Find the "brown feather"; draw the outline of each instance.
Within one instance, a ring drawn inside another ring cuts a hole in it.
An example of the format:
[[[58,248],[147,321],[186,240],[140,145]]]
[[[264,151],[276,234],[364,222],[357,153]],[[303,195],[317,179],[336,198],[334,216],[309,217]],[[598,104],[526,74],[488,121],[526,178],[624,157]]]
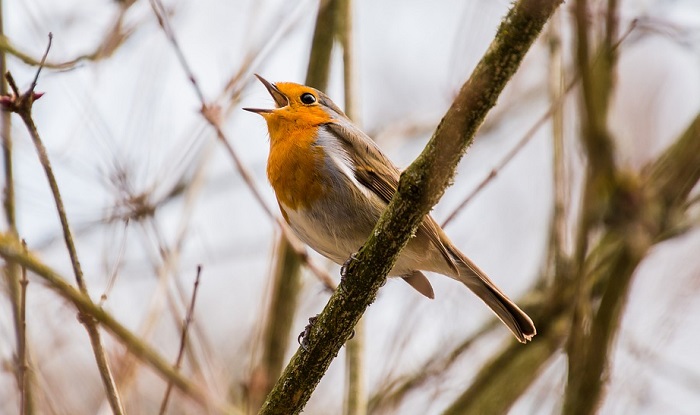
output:
[[[327,127],[347,149],[347,153],[353,160],[355,168],[355,178],[363,185],[369,189],[388,204],[397,190],[400,176],[400,171],[381,151],[368,136],[354,138],[353,134],[355,133],[337,123],[327,123]],[[427,237],[444,258],[450,268],[458,275],[459,271],[452,257],[442,241],[440,228],[431,216],[427,214],[417,232]],[[369,148],[374,145],[374,149]]]
[[[404,281],[408,283],[413,288],[426,297],[430,299],[434,299],[434,292],[432,287],[428,279],[421,271],[415,271],[410,274],[402,277]]]

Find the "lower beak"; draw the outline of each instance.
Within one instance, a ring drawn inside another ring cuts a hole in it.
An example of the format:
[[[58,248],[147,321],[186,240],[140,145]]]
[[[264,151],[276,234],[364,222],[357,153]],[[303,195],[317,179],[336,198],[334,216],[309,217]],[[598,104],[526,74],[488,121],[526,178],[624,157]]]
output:
[[[263,113],[271,113],[272,111],[273,110],[269,109],[251,108],[242,108],[243,110],[251,112],[260,114]]]

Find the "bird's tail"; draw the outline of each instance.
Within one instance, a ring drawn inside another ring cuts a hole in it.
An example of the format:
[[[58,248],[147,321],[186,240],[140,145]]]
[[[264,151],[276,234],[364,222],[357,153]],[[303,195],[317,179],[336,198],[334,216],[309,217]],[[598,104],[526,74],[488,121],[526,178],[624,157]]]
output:
[[[521,343],[525,343],[530,340],[536,333],[536,329],[530,317],[502,292],[496,286],[473,262],[456,249],[450,249],[451,253],[455,258],[455,262],[459,271],[458,279],[464,284],[492,309],[497,316],[510,330]]]

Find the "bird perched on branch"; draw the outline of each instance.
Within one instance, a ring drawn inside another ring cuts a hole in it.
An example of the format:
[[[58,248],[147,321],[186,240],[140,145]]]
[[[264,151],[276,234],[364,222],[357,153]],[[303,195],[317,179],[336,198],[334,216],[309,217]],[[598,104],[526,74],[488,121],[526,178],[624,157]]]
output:
[[[270,137],[270,150],[267,165],[267,176],[275,192],[283,217],[300,239],[322,255],[339,264],[343,264],[363,245],[397,189],[400,171],[383,153],[377,145],[363,132],[322,92],[310,87],[292,83],[271,83],[256,74],[274,100],[277,108],[271,109],[243,108],[260,115],[266,120]],[[431,216],[427,215],[413,237],[401,253],[389,275],[400,277],[425,297],[434,298],[432,286],[422,271],[429,271],[445,275],[463,283],[488,305],[519,341],[525,343],[537,333],[532,320],[493,283],[476,265],[457,249]]]

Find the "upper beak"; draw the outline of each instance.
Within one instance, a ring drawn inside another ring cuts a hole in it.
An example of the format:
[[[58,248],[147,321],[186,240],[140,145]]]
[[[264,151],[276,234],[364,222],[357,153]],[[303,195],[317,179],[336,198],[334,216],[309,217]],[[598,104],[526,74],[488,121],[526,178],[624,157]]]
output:
[[[289,101],[287,97],[273,84],[269,82],[258,74],[254,75],[261,81],[268,91],[274,100],[277,108],[283,107],[288,105]],[[268,113],[273,111],[271,109],[243,108],[244,110],[256,113]]]

